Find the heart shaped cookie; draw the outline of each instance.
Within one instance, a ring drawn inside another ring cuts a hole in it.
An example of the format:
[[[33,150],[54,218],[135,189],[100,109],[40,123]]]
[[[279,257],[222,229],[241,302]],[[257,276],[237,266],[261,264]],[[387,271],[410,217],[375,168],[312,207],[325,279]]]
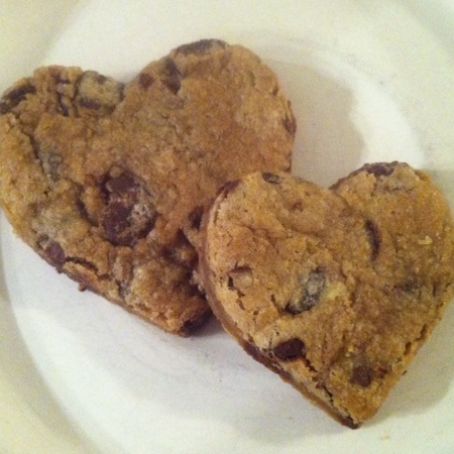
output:
[[[253,357],[276,372],[347,425],[355,428],[375,413],[437,323],[454,292],[454,229],[448,206],[442,195],[425,174],[413,170],[405,163],[367,165],[339,182],[329,190],[284,174],[256,173],[225,186],[203,221],[204,241],[200,272],[211,306],[223,325]]]
[[[18,235],[51,264],[89,288],[170,332],[185,334],[204,320],[209,313],[209,306],[189,280],[197,258],[194,248],[188,240],[197,241],[197,229],[204,206],[225,181],[255,170],[289,170],[296,122],[273,72],[247,49],[215,40],[204,40],[177,48],[166,57],[147,66],[133,81],[126,85],[92,71],[57,66],[38,69],[31,78],[22,79],[6,92],[0,102],[0,203]]]

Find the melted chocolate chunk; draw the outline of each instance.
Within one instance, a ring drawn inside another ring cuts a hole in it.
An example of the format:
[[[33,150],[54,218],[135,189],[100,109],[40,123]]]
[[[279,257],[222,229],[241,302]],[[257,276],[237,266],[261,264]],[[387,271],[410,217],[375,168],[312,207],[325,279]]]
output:
[[[102,223],[108,240],[117,245],[129,245],[133,239],[128,229],[130,225],[129,217],[131,213],[132,207],[123,204],[119,202],[110,203],[104,214],[103,223]]]
[[[29,84],[24,85],[16,88],[12,90],[3,96],[0,100],[0,114],[4,114],[10,111],[26,98],[28,94],[32,94],[36,93],[36,89],[33,85]]]
[[[290,301],[284,309],[292,315],[296,315],[311,309],[319,303],[321,295],[326,285],[326,277],[324,271],[317,269],[314,271],[310,272],[308,277],[302,281],[303,289],[303,296],[297,299]]]
[[[376,177],[383,176],[388,176],[392,174],[397,164],[397,162],[393,162],[389,163],[384,162],[382,163],[365,164],[361,170],[364,170],[371,174],[375,175]]]
[[[399,164],[397,161],[394,161],[390,163],[382,162],[384,163],[378,163],[366,164],[360,168],[354,171],[349,175],[340,179],[334,184],[331,187],[331,189],[335,190],[339,188],[342,184],[346,182],[351,178],[363,172],[375,175],[377,178],[381,176],[388,176],[392,174],[394,170]]]
[[[360,424],[355,422],[350,416],[346,417],[341,418],[341,423],[352,429],[356,429],[360,427]]]
[[[371,220],[366,220],[365,227],[371,247],[371,257],[374,261],[378,256],[380,251],[381,243],[381,234],[379,229],[377,225]]]
[[[66,259],[64,251],[58,243],[54,241],[49,241],[45,247],[44,252],[50,263],[56,267],[59,272],[64,264]]]
[[[305,345],[299,338],[294,338],[283,342],[278,345],[273,349],[273,353],[275,357],[283,361],[290,361],[298,359],[304,357],[305,353]]]
[[[106,206],[102,214],[100,224],[103,228],[105,236],[112,244],[123,246],[133,246],[137,240],[146,236],[154,226],[156,218],[156,211],[150,195],[130,172],[123,172],[118,175],[106,179],[102,187],[106,202]]]
[[[194,54],[201,54],[205,53],[211,49],[212,47],[216,45],[222,48],[226,48],[226,43],[223,41],[215,39],[203,39],[198,41],[178,47],[175,52],[185,55]]]
[[[122,172],[119,176],[108,179],[105,183],[106,190],[110,192],[120,196],[129,192],[134,192],[138,187],[135,181],[133,176],[128,172]]]
[[[373,370],[369,366],[365,365],[359,365],[353,368],[352,373],[350,380],[351,383],[366,388],[372,383],[374,376]]]
[[[78,84],[78,91],[76,99],[79,107],[92,111],[92,115],[101,115],[110,114],[123,97],[123,84],[101,75],[93,71],[85,71],[81,77]]]

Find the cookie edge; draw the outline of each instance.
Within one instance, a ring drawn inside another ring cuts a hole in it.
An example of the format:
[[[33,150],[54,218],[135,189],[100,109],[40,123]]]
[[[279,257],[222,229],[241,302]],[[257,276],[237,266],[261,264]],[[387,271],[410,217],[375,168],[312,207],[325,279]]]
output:
[[[217,299],[215,289],[210,278],[211,271],[208,262],[209,249],[208,240],[208,229],[212,219],[216,216],[216,212],[227,197],[231,193],[241,184],[241,180],[234,180],[236,181],[226,183],[218,193],[216,198],[204,213],[201,226],[202,238],[201,248],[199,252],[199,256],[198,273],[209,305],[214,315],[220,322],[225,331],[231,335],[240,345],[246,353],[272,371],[279,375],[283,381],[291,385],[305,397],[341,424],[352,429],[358,429],[363,422],[355,423],[352,418],[342,416],[325,402],[310,392],[306,387],[296,384],[291,378],[289,374],[277,368],[269,358],[260,353],[259,349],[252,344],[244,340],[241,334],[223,308],[221,302]]]

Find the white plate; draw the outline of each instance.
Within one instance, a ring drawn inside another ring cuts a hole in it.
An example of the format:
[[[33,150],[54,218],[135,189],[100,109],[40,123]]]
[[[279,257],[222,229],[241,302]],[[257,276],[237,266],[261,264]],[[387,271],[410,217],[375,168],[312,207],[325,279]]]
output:
[[[96,296],[78,292],[75,284],[49,267],[15,237],[3,216],[1,220],[0,351],[0,451],[8,453],[59,453],[82,452],[127,453],[206,453],[413,452],[454,452],[454,356],[454,306],[450,311],[375,419],[356,432],[339,425],[247,355],[212,321],[197,338],[183,339],[167,335]],[[2,0],[0,8],[1,39],[0,48],[2,89],[37,66],[52,63],[79,65],[126,80],[151,60],[179,44],[203,37],[217,37],[249,46],[263,57],[280,76],[293,102],[299,125],[294,168],[297,174],[326,185],[367,161],[402,159],[430,172],[454,204],[454,8],[452,2],[416,0],[248,1],[44,1],[22,2]]]

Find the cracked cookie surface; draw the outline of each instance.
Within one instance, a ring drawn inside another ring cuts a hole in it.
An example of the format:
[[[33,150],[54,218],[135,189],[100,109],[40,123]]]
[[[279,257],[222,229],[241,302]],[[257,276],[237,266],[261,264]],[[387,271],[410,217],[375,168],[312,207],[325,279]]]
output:
[[[210,312],[206,301],[190,281],[197,255],[191,243],[198,244],[198,219],[203,208],[225,181],[258,169],[275,171],[289,169],[295,128],[292,112],[274,74],[250,50],[215,40],[204,40],[179,47],[163,58],[145,67],[135,79],[126,85],[92,71],[56,66],[37,69],[32,77],[21,80],[4,93],[0,101],[0,202],[15,231],[36,251],[59,270],[79,281],[82,288],[89,288],[170,332],[184,334],[201,324]]]
[[[268,366],[347,425],[355,428],[375,413],[431,332],[454,293],[454,235],[452,219],[446,201],[427,175],[399,163],[367,165],[339,182],[331,189],[325,189],[287,175],[254,174],[227,185],[215,201],[203,222],[204,242],[199,271],[212,308],[225,327],[254,358]]]

